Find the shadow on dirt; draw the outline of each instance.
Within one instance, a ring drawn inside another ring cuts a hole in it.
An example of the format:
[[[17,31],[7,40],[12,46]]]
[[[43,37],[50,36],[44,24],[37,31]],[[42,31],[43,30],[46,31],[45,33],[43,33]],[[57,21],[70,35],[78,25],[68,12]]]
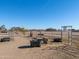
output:
[[[22,49],[27,48],[33,48],[33,47],[29,45],[24,45],[26,46],[19,46],[18,48]]]

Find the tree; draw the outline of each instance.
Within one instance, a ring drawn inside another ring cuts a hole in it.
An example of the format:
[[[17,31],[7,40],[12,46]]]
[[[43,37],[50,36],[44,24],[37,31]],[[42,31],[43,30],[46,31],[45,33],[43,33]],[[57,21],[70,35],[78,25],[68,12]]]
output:
[[[25,32],[28,31],[24,28],[18,27],[13,27],[9,30],[12,31],[22,32],[25,36]]]
[[[6,25],[2,25],[1,27],[0,25],[0,29],[2,33],[6,33],[7,31],[6,27],[4,26]]]
[[[55,29],[51,28],[47,28],[46,31],[58,31]]]

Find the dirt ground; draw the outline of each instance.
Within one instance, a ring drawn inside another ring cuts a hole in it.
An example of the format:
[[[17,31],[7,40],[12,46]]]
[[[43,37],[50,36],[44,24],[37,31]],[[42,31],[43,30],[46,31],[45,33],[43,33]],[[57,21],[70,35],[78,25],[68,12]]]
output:
[[[40,48],[25,48],[21,49],[17,47],[22,46],[24,46],[29,45],[29,41],[28,38],[24,39],[19,38],[15,39],[15,40],[10,42],[6,42],[0,43],[0,59],[58,59],[55,54],[56,54],[56,51],[52,50],[43,50]]]
[[[35,48],[28,48],[28,47],[30,44],[30,39],[32,39],[28,37],[24,38],[19,36],[20,37],[15,37],[14,40],[13,40],[9,42],[0,42],[0,59],[78,59],[79,58],[79,54],[78,57],[74,57],[66,53],[65,53],[61,50],[55,49],[57,48],[54,49],[53,47],[49,49],[48,50],[48,46],[44,46]],[[21,46],[27,46],[27,48],[17,48]],[[78,52],[79,52],[79,51],[78,50]]]

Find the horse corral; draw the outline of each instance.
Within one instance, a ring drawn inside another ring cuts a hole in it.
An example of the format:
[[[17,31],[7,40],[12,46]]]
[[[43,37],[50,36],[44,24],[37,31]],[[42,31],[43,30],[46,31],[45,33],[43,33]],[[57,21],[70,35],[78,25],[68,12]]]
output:
[[[71,31],[69,28],[68,30],[64,29],[64,31],[62,28],[62,31],[40,31],[42,32],[36,31],[31,31],[31,34],[30,31],[26,32],[26,33],[25,35],[19,34],[13,33],[15,32],[11,32],[7,35],[10,35],[8,36],[14,40],[12,41],[0,43],[0,59],[27,59],[25,58],[32,59],[78,59],[79,57],[79,34],[78,32],[71,32]],[[18,48],[19,47],[21,48]]]

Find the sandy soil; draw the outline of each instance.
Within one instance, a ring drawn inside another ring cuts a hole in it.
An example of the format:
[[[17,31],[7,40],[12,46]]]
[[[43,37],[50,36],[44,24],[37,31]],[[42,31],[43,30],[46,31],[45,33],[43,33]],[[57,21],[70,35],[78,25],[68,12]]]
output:
[[[54,56],[57,56],[55,55],[56,51],[52,50],[43,50],[40,48],[28,48],[20,49],[17,47],[21,46],[24,46],[29,45],[29,40],[27,39],[18,38],[13,41],[9,42],[0,43],[0,59],[54,59],[58,58]]]
[[[28,38],[19,37],[21,36],[18,37],[15,37],[14,40],[13,40],[9,42],[4,42],[0,43],[0,59],[78,59],[78,58],[71,56],[59,50],[55,49],[51,48],[53,49],[45,49],[47,48],[43,49],[44,47],[43,46],[39,48],[25,48],[21,49],[17,47],[30,45],[30,42],[29,42],[31,38],[26,37]]]

